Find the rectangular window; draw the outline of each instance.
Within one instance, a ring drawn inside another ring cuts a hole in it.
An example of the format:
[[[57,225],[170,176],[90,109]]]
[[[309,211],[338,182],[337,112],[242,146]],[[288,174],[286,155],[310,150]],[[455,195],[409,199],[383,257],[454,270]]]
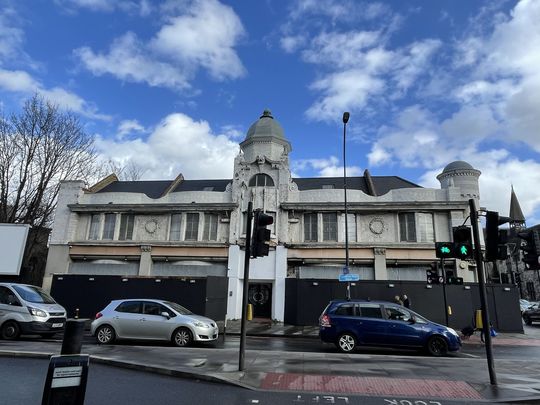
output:
[[[317,228],[318,228],[318,213],[308,213],[304,215],[304,242],[317,242],[318,240]]]
[[[380,305],[376,304],[359,304],[361,316],[364,317],[381,319],[383,318],[381,310]]]
[[[103,230],[102,239],[107,240],[112,240],[114,237],[116,218],[116,214],[110,213],[106,214],[105,215],[104,226]]]
[[[417,216],[418,228],[417,226],[418,232],[418,242],[434,242],[434,238],[433,215],[430,213],[418,213]]]
[[[399,213],[400,238],[401,241],[410,242],[416,242],[415,213]]]
[[[89,233],[88,238],[90,240],[95,240],[99,239],[99,231],[101,215],[99,214],[93,214],[91,217]]]
[[[185,240],[198,240],[199,213],[190,213],[186,214],[186,223]]]
[[[217,241],[218,214],[212,214],[204,213],[204,225],[203,240],[213,241]]]
[[[170,227],[169,240],[175,241],[179,241],[181,236],[181,215],[183,214],[172,214],[171,217]]]
[[[354,214],[348,214],[347,217],[348,237],[348,241],[351,242],[356,242],[357,240],[357,232],[356,215]]]
[[[322,213],[323,227],[323,241],[337,241],[337,213]]]
[[[134,219],[134,215],[132,214],[122,214],[120,220],[120,229],[119,240],[132,240],[133,236]]]

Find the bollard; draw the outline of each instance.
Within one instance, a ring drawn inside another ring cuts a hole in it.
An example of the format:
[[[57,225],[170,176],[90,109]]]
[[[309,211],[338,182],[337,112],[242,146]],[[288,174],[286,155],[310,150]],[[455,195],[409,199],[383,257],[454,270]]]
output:
[[[77,319],[67,319],[66,326],[63,339],[61,351],[61,355],[80,354],[81,352],[82,343],[84,331],[85,321]]]
[[[246,318],[249,322],[250,321],[253,319],[253,304],[248,304],[247,307],[247,313]]]
[[[227,319],[224,320],[223,333],[223,342],[225,342],[226,338],[226,331],[227,323]]]
[[[483,329],[482,312],[481,310],[476,310],[476,318],[475,323],[476,329]]]

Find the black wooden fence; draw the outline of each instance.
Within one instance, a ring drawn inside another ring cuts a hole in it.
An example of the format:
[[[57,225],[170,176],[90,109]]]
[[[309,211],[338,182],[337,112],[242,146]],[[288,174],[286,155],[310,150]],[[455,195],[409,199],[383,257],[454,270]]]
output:
[[[411,300],[411,309],[431,320],[441,324],[445,324],[443,285],[432,285],[427,289],[426,283],[407,281],[363,281],[351,284],[351,298],[393,301],[394,296],[406,294]],[[291,279],[286,279],[285,306],[284,323],[296,325],[316,325],[320,315],[330,300],[344,298],[346,294],[346,284],[335,280],[305,279]],[[503,332],[523,332],[519,303],[519,292],[514,285],[488,284],[487,289],[487,298],[491,321],[497,330]],[[480,309],[479,287],[477,283],[468,283],[464,285],[446,285],[447,302],[453,312],[449,317],[449,326],[459,329],[471,324],[474,318],[475,310]]]
[[[217,321],[226,319],[228,281],[226,277],[185,278],[173,277],[146,278],[142,277],[128,277],[104,275],[54,275],[52,285],[51,294],[59,304],[65,307],[70,317],[74,317],[78,308],[79,318],[94,318],[96,313],[103,309],[112,300],[131,298],[148,298],[168,300],[179,303],[197,314],[204,315]]]

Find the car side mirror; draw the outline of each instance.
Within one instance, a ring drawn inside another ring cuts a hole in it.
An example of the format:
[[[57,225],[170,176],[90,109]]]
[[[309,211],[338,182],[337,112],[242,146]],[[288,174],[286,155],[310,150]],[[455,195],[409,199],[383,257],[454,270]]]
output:
[[[417,323],[416,322],[416,321],[414,317],[412,317],[407,321],[411,324]]]
[[[170,319],[171,317],[169,313],[164,311],[165,312],[161,312],[161,316],[166,317],[164,318]]]

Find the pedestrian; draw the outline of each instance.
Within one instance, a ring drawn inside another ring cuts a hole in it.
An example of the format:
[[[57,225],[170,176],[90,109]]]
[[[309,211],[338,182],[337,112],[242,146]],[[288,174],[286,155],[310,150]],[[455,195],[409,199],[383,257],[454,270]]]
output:
[[[394,297],[394,301],[395,303],[400,305],[403,306],[403,302],[400,298],[399,295],[397,295]]]
[[[411,304],[411,302],[407,295],[405,294],[403,294],[402,299],[403,304],[406,308],[410,308]]]

